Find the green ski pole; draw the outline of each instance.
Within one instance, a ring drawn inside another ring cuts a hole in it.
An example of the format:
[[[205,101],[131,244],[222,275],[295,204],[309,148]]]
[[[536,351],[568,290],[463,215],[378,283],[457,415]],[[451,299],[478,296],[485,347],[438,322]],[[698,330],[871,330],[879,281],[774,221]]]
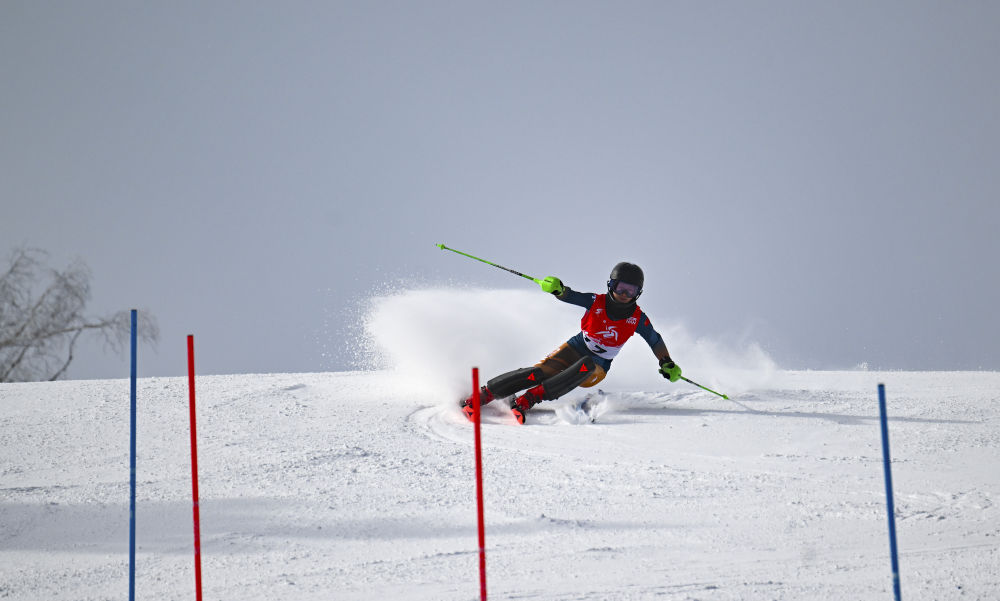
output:
[[[533,277],[503,266],[469,254],[450,248],[443,244],[436,244],[437,247],[443,250],[448,250],[456,253],[487,264],[504,270],[516,275],[532,281],[540,285],[542,281]]]
[[[688,377],[681,376],[681,379],[708,392],[712,393],[723,398],[723,399],[730,400],[728,396],[726,395],[710,389],[695,382],[687,378]]]

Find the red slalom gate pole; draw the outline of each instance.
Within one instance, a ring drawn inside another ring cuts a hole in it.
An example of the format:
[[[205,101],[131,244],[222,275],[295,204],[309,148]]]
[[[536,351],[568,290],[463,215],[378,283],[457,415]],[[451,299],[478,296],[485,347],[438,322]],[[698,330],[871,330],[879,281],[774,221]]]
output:
[[[486,572],[485,541],[484,510],[482,467],[480,400],[479,373],[478,368],[472,367],[474,410],[475,451],[477,496],[478,533],[481,601],[486,601],[487,597]]]
[[[201,555],[200,550],[200,525],[198,479],[196,433],[194,350],[194,342],[192,334],[187,336],[188,357],[188,369],[191,445],[192,469],[193,511],[195,568],[196,600],[202,601]]]

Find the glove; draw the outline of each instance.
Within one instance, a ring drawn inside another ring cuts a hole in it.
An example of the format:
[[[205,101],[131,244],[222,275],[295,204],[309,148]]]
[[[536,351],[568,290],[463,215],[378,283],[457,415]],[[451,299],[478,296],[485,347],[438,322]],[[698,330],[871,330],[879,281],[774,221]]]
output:
[[[668,360],[662,363],[659,370],[663,377],[668,379],[672,382],[678,381],[681,377],[682,370],[677,364],[672,361]]]
[[[558,296],[562,295],[565,289],[564,285],[558,277],[549,276],[539,282],[542,291]]]

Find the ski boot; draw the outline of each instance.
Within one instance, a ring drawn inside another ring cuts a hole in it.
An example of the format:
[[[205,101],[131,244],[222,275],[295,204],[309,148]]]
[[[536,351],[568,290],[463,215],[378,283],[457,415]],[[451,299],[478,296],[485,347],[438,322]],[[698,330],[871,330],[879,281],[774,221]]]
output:
[[[524,425],[526,413],[536,404],[541,401],[544,393],[544,388],[542,384],[530,389],[523,394],[515,398],[511,407],[511,410],[519,424]]]
[[[471,395],[461,402],[461,409],[464,415],[471,421],[475,422],[475,416],[474,395]],[[485,386],[480,387],[480,408],[495,399],[491,391]]]

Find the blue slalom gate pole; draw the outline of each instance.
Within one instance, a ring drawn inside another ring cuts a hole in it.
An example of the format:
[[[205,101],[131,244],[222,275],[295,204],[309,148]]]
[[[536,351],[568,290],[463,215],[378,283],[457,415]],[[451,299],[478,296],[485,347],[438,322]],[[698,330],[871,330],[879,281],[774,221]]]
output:
[[[900,601],[901,597],[895,525],[894,506],[891,472],[888,429],[885,392],[884,384],[879,384],[878,387],[882,442],[887,505],[890,543],[891,562],[893,581],[894,597],[896,601]]]
[[[135,601],[135,561],[136,505],[136,423],[137,355],[137,310],[133,309],[131,313],[131,367],[130,390],[130,510],[129,601]]]

